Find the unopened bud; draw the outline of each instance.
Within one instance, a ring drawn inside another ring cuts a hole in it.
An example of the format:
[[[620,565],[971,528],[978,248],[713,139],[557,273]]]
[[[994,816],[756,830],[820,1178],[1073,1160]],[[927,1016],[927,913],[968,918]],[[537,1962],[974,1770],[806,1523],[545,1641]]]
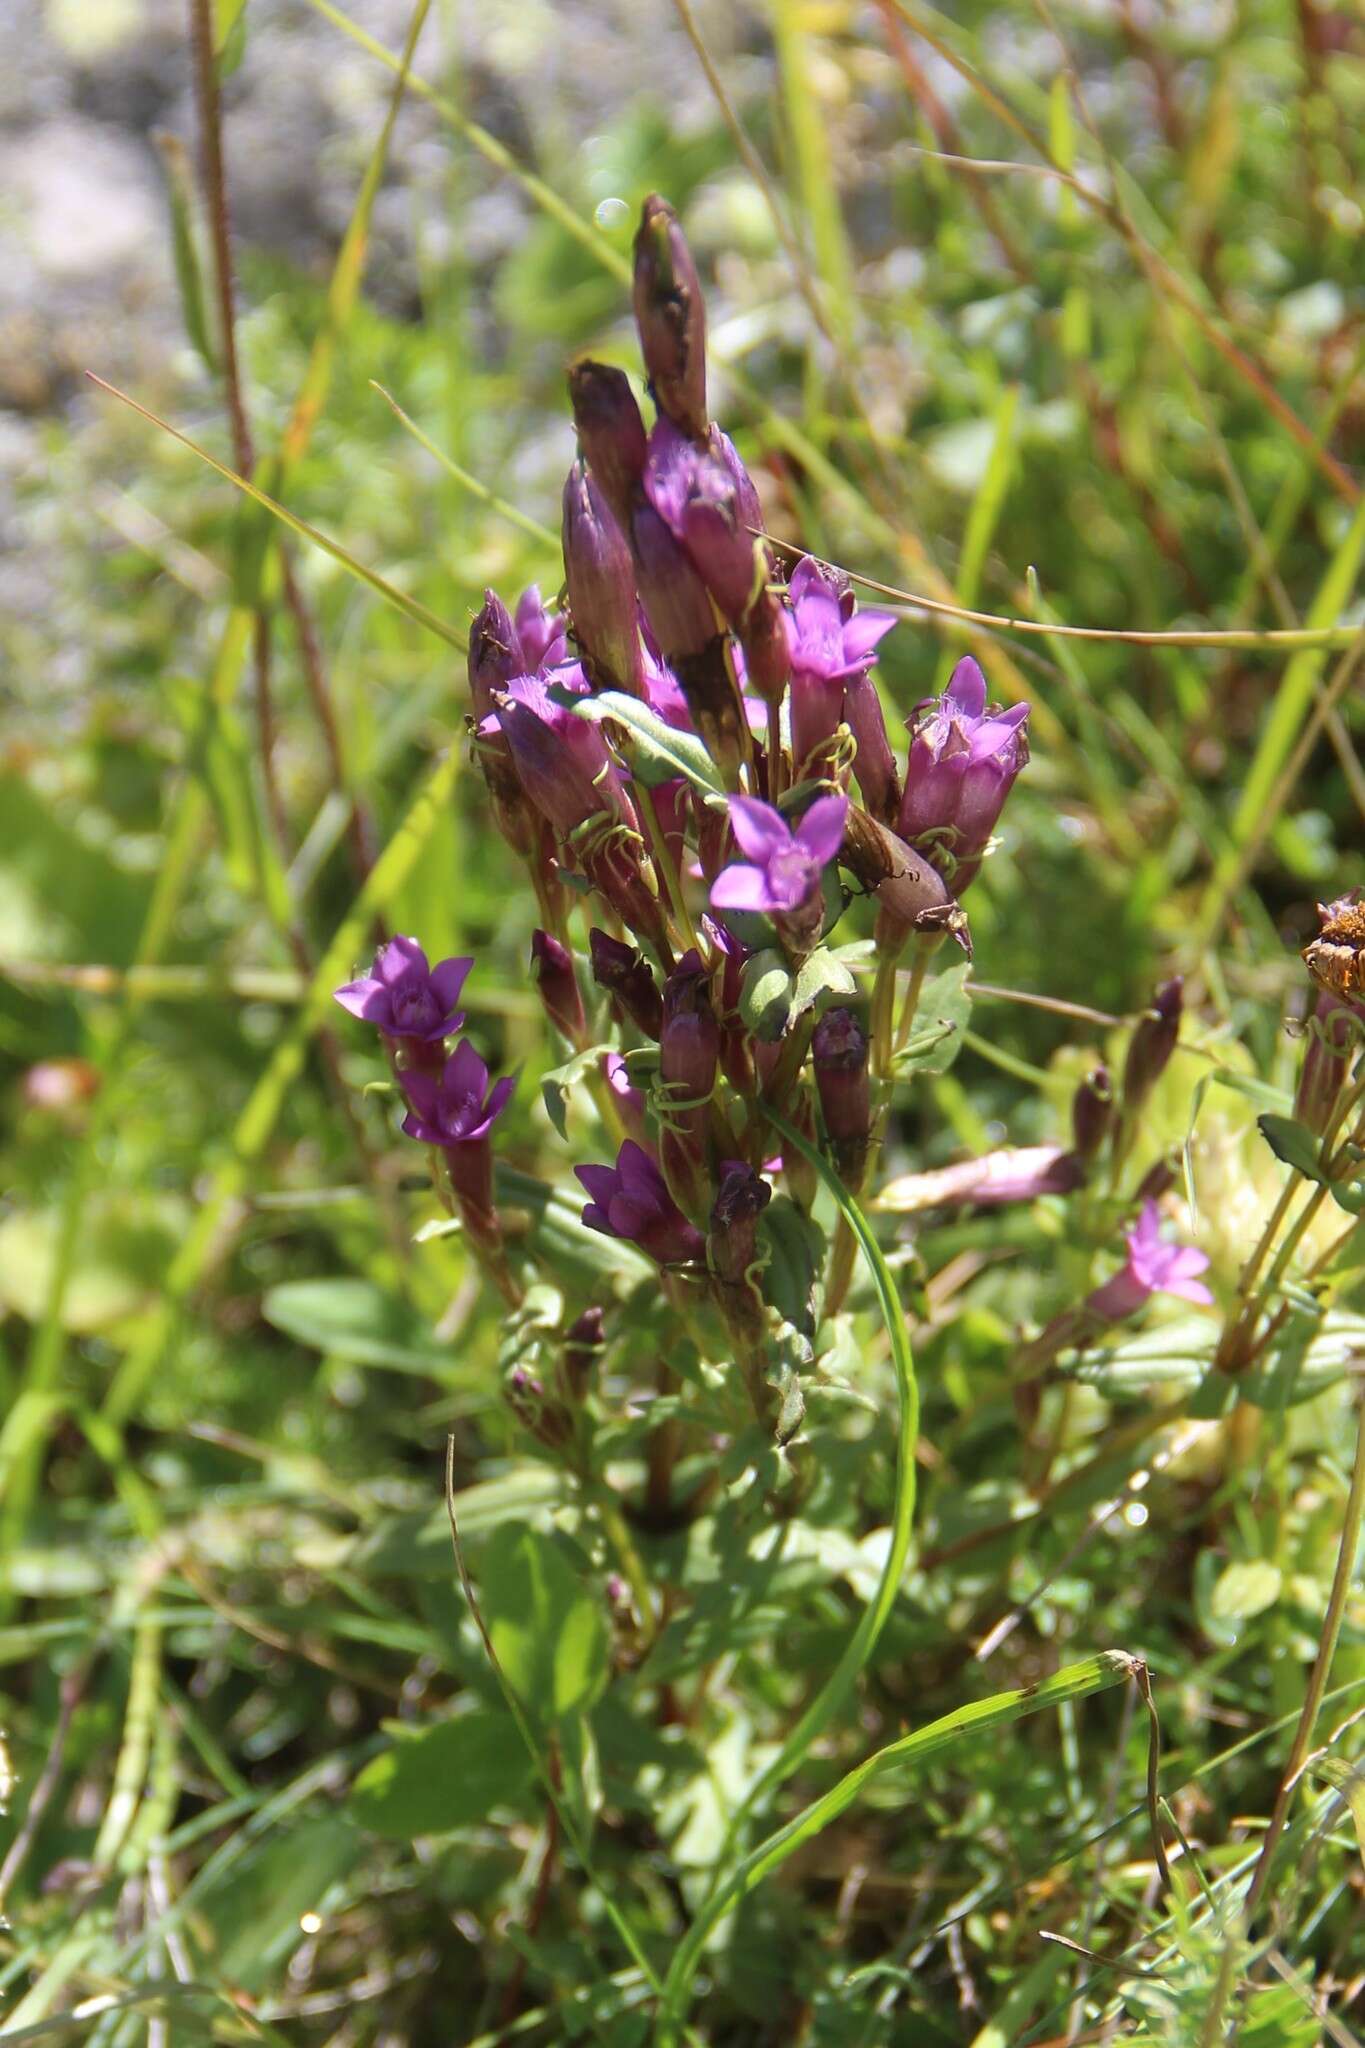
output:
[[[548,1394],[539,1378],[524,1366],[516,1366],[507,1374],[504,1387],[508,1404],[526,1429],[549,1448],[558,1449],[571,1440],[574,1432],[573,1418],[565,1404]]]
[[[517,629],[507,608],[493,590],[486,590],[484,604],[471,625],[467,661],[470,690],[474,716],[480,723],[494,712],[497,695],[504,691],[512,680],[525,672],[526,662]]]
[[[680,430],[699,440],[707,430],[704,299],[690,249],[673,209],[657,194],[645,200],[634,249],[634,311],[650,386],[658,407]]]
[[[591,1374],[604,1346],[604,1312],[599,1306],[592,1306],[582,1312],[564,1334],[561,1364],[565,1385],[573,1398],[581,1399],[586,1390]]]
[[[856,1192],[861,1185],[868,1153],[872,1122],[869,1071],[869,1038],[857,1014],[848,1008],[838,1008],[828,1011],[816,1026],[812,1041],[812,1056],[820,1105],[826,1131],[842,1180]]]
[[[572,957],[567,948],[550,933],[537,928],[533,933],[531,944],[531,965],[547,1015],[558,1030],[575,1045],[582,1045],[585,1033],[585,1017]]]
[[[580,460],[570,470],[563,493],[562,541],[568,602],[576,641],[594,683],[642,694],[641,661],[633,564],[629,544],[606,500],[586,466]]]
[[[1162,1155],[1146,1172],[1134,1193],[1133,1199],[1134,1205],[1140,1207],[1148,1201],[1159,1202],[1175,1185],[1177,1174],[1177,1163],[1170,1155]]]
[[[658,1040],[664,1019],[662,998],[647,961],[639,950],[595,927],[588,933],[592,976],[597,985],[607,991],[619,1009],[644,1036]]]
[[[1073,1153],[1081,1161],[1088,1163],[1098,1157],[1113,1124],[1114,1106],[1112,1083],[1107,1069],[1101,1066],[1089,1073],[1076,1090],[1072,1102]]]
[[[1183,1009],[1183,981],[1177,975],[1156,990],[1151,1009],[1138,1021],[1130,1041],[1123,1074],[1122,1099],[1125,1118],[1131,1120],[1138,1112],[1168,1063],[1178,1041]]]
[[[762,1342],[766,1314],[757,1274],[761,1263],[757,1238],[758,1220],[771,1199],[771,1187],[744,1162],[726,1161],[720,1167],[720,1187],[711,1210],[706,1247],[718,1302],[728,1324],[746,1355]]]
[[[1343,1001],[1323,988],[1305,1027],[1307,1038],[1293,1112],[1296,1120],[1318,1135],[1323,1135],[1330,1123],[1354,1056],[1365,1041],[1365,1013],[1358,1004]]]
[[[651,505],[640,501],[631,514],[629,530],[640,596],[651,630],[665,661],[676,668],[683,659],[696,656],[719,636],[714,609],[703,582],[686,551]]]
[[[625,372],[587,359],[572,366],[568,374],[569,394],[580,445],[595,479],[623,532],[628,530],[631,505],[645,468],[647,441],[645,425]]]
[[[840,858],[866,890],[876,894],[889,939],[948,932],[971,954],[966,917],[936,868],[889,829],[881,825],[858,806],[850,804]]]
[[[866,810],[884,824],[896,815],[901,793],[898,772],[876,686],[866,669],[845,679],[843,717],[853,734],[855,745],[853,769]]]
[[[707,974],[695,949],[686,952],[665,982],[660,1047],[660,1163],[673,1198],[688,1215],[704,1217],[711,1195],[709,1132],[711,1098],[716,1084],[720,1047],[720,1030],[711,1003]]]

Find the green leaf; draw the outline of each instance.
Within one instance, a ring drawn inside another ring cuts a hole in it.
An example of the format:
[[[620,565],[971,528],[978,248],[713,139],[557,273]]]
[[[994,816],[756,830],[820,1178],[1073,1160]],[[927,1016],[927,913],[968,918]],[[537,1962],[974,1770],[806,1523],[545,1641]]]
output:
[[[207,311],[207,300],[195,229],[194,181],[187,150],[180,138],[166,131],[159,131],[154,138],[163,162],[170,208],[173,262],[180,296],[182,317],[188,339],[211,374],[217,375],[218,362]]]
[[[656,1275],[657,1269],[632,1245],[588,1228],[582,1223],[581,1212],[585,1199],[580,1189],[557,1191],[547,1183],[497,1161],[495,1165],[495,1188],[499,1204],[523,1211],[530,1220],[525,1236],[532,1250],[568,1284],[586,1292],[600,1287],[604,1279],[625,1286]]]
[[[934,1076],[945,1074],[960,1053],[973,1002],[965,987],[971,964],[964,961],[926,980],[921,993],[913,1027],[905,1047],[895,1060],[896,1074],[911,1072]]]
[[[723,807],[726,792],[713,762],[699,738],[667,725],[647,704],[623,692],[607,691],[587,698],[553,687],[550,692],[552,699],[582,718],[599,724],[607,719],[625,728],[628,737],[621,749],[634,775],[651,788],[682,776],[712,804]]]
[[[542,1095],[548,1115],[560,1137],[567,1139],[567,1111],[569,1091],[594,1070],[605,1053],[613,1049],[602,1045],[587,1048],[541,1077]]]
[[[795,989],[792,973],[784,956],[773,948],[755,953],[746,963],[743,971],[739,1008],[745,1025],[762,1041],[772,1043],[781,1038],[792,1015]]]
[[[438,1343],[423,1320],[404,1303],[384,1294],[374,1283],[357,1277],[335,1277],[282,1283],[266,1291],[261,1310],[269,1324],[313,1350],[355,1363],[451,1378],[456,1370],[452,1348]]]
[[[480,1601],[493,1646],[508,1684],[533,1719],[554,1721],[589,1707],[605,1687],[608,1674],[608,1631],[602,1606],[579,1581],[556,1540],[527,1528],[515,1529],[499,1528],[484,1553],[480,1575]]]
[[[349,1804],[356,1819],[367,1829],[388,1839],[409,1841],[420,1835],[446,1832],[484,1820],[497,1807],[518,1801],[533,1778],[530,1759],[507,1712],[480,1708],[428,1727],[414,1736],[404,1736],[364,1768],[352,1787]]]
[[[857,984],[850,970],[828,948],[820,947],[809,956],[796,976],[792,1007],[793,1015],[798,1016],[827,997],[846,996],[855,993]]]
[[[1209,1603],[1212,1616],[1223,1622],[1251,1618],[1273,1605],[1280,1595],[1283,1573],[1266,1559],[1232,1563],[1222,1572],[1213,1587]]]
[[[1286,1116],[1266,1113],[1257,1118],[1257,1124],[1275,1156],[1311,1181],[1327,1185],[1320,1161],[1320,1140],[1307,1127]]]

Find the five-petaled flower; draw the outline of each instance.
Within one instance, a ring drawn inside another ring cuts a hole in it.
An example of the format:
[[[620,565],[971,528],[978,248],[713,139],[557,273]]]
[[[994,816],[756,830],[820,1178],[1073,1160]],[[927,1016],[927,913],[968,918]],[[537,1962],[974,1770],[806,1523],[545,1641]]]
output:
[[[642,1146],[629,1139],[621,1145],[615,1167],[588,1164],[573,1170],[590,1198],[582,1213],[583,1224],[606,1235],[633,1243],[661,1264],[672,1264],[699,1259],[704,1251],[704,1239],[673,1201],[658,1164]]]
[[[823,871],[840,850],[849,803],[843,794],[817,798],[793,831],[775,808],[758,799],[733,795],[729,800],[730,827],[745,860],[727,866],[717,877],[710,896],[714,909],[753,911],[781,917],[803,910],[820,897]]]
[[[1137,1313],[1154,1293],[1167,1293],[1204,1306],[1212,1303],[1213,1297],[1207,1286],[1197,1278],[1210,1264],[1208,1257],[1195,1248],[1163,1240],[1160,1229],[1160,1217],[1156,1202],[1150,1199],[1144,1202],[1135,1226],[1124,1235],[1128,1254],[1124,1267],[1087,1298],[1086,1308],[1106,1321],[1119,1321]]]
[[[941,866],[958,899],[978,871],[1009,790],[1029,756],[1025,729],[1030,707],[1024,702],[1003,710],[987,706],[986,678],[972,657],[964,657],[955,667],[946,692],[923,708],[914,725],[897,828],[900,836]]]
[[[420,1142],[444,1148],[470,1144],[485,1139],[515,1089],[515,1076],[505,1076],[489,1087],[489,1068],[468,1039],[462,1039],[438,1075],[421,1070],[404,1070],[400,1080],[410,1106],[401,1126],[406,1134]]]
[[[377,1027],[387,1038],[412,1040],[429,1044],[443,1039],[459,1029],[464,1017],[456,1008],[465,979],[474,963],[470,957],[451,957],[430,968],[425,951],[414,938],[399,935],[378,950],[371,974],[354,980],[335,991],[335,999],[352,1014]]]
[[[800,773],[814,751],[833,736],[844,714],[846,686],[868,673],[879,642],[897,622],[893,614],[877,610],[857,611],[852,591],[836,572],[809,556],[798,562],[788,582],[788,608],[783,615],[791,660],[791,720],[793,763]]]

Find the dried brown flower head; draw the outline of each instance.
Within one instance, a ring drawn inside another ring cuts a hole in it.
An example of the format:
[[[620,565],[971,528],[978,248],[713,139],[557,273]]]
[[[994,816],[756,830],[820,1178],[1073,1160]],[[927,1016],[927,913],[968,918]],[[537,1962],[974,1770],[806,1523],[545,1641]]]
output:
[[[1320,933],[1303,951],[1303,959],[1315,981],[1334,994],[1347,999],[1365,996],[1365,903],[1352,896],[1344,896],[1329,904],[1317,906],[1323,923]]]

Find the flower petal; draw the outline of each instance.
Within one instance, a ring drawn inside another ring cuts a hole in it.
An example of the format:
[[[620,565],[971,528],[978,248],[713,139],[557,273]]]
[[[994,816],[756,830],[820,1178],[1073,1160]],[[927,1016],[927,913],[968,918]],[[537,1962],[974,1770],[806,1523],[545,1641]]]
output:
[[[776,901],[765,871],[760,867],[738,863],[727,867],[718,875],[712,887],[710,900],[713,907],[722,910],[765,912],[781,907]]]
[[[384,985],[391,988],[414,971],[425,978],[429,971],[427,955],[416,939],[409,936],[397,935],[378,952],[373,973]]]
[[[488,1096],[485,1106],[485,1115],[484,1128],[489,1127],[501,1113],[514,1091],[517,1084],[518,1075],[512,1074],[501,1078],[495,1083]]]
[[[844,794],[834,794],[816,800],[805,813],[794,836],[804,851],[823,868],[836,856],[842,843],[849,805],[849,799]]]
[[[588,1164],[574,1167],[574,1174],[594,1202],[605,1207],[609,1204],[617,1188],[618,1176],[614,1168],[600,1164]]]
[[[387,1026],[391,1021],[390,998],[388,989],[373,976],[367,975],[334,991],[334,999],[352,1014],[365,1021]]]
[[[430,984],[446,1015],[454,1010],[458,1003],[463,985],[474,964],[473,957],[453,957],[444,960],[431,970]]]
[[[732,795],[728,800],[731,830],[738,846],[747,858],[754,863],[764,864],[776,854],[791,849],[792,834],[785,821],[774,807],[758,799]]]
[[[483,1102],[489,1078],[487,1065],[468,1038],[462,1038],[445,1065],[441,1082],[442,1092],[447,1096],[470,1098]]]
[[[874,610],[866,610],[858,613],[844,625],[842,638],[844,662],[850,666],[861,666],[870,656],[881,640],[899,621],[895,614]]]
[[[987,688],[984,675],[978,663],[970,656],[964,656],[956,665],[950,678],[946,694],[960,713],[969,718],[979,718],[984,710],[987,696]]]

